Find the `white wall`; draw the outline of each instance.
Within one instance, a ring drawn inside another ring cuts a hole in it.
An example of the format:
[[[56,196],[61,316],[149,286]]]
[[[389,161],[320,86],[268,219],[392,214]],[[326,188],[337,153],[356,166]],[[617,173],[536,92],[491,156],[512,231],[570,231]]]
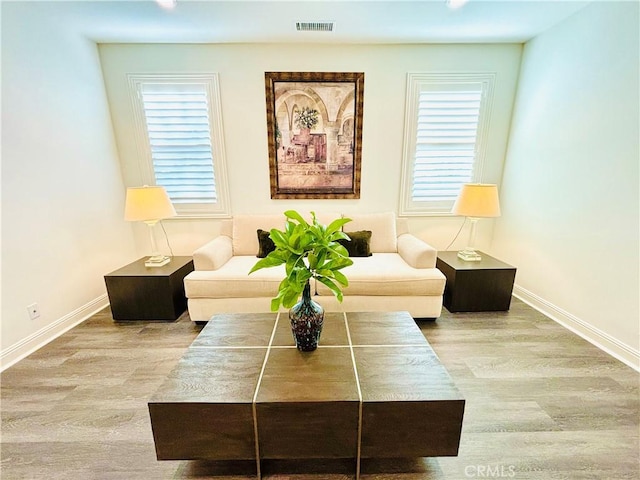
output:
[[[99,45],[101,59],[126,185],[134,186],[142,183],[134,163],[137,155],[126,74],[131,73],[219,72],[232,213],[273,213],[289,209],[355,212],[398,211],[401,177],[406,77],[408,72],[497,72],[497,81],[490,130],[484,181],[498,183],[501,176],[522,49],[521,45],[295,45],[269,44],[162,45]],[[270,200],[264,78],[264,71],[353,71],[365,73],[361,195],[360,200]],[[164,221],[175,253],[188,254],[218,233],[218,222],[214,220],[170,220]],[[461,217],[410,218],[411,230],[442,250],[449,244],[463,221]],[[479,246],[485,246],[489,243],[492,220],[480,225]],[[148,249],[147,233],[140,227],[137,235],[138,247],[143,255]],[[465,231],[453,248],[464,245],[467,237]]]
[[[637,366],[639,362],[639,198],[639,48],[638,3],[597,2],[526,44],[501,195],[503,216],[496,224],[492,252],[519,267],[516,280],[519,294],[590,339]]]
[[[2,3],[2,296],[1,339],[3,367],[107,303],[103,275],[135,258],[132,227],[123,221],[123,204],[124,192],[101,74],[96,45],[82,38],[69,35],[52,21],[52,10],[46,4]],[[33,321],[28,318],[26,306],[37,301],[41,311],[41,317]]]

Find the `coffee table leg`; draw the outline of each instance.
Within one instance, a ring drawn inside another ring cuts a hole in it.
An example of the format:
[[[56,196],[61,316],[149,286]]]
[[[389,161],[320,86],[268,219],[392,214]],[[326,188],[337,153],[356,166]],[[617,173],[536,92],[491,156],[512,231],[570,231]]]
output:
[[[259,441],[257,421],[257,415],[255,399],[254,397],[254,401],[252,404],[252,408],[254,428],[254,440],[255,444],[256,464],[256,470],[257,480],[261,480],[261,465],[260,456]]]
[[[356,460],[356,471],[355,480],[360,480],[361,458],[361,451],[362,429],[362,402],[360,402],[359,409],[358,433],[357,441],[358,441],[357,447]]]

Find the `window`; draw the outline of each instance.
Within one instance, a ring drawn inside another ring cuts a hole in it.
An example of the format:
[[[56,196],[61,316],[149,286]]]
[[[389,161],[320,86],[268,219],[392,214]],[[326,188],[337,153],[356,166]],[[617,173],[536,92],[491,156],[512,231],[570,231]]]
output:
[[[140,157],[140,172],[143,183],[164,186],[179,216],[211,216],[228,214],[228,208],[223,141],[217,75],[160,76],[146,75],[133,75],[129,77],[138,133]]]
[[[404,215],[449,214],[463,183],[481,182],[485,143],[484,136],[487,130],[495,74],[417,74],[409,73],[407,83],[406,115],[403,163],[403,177],[400,214]]]

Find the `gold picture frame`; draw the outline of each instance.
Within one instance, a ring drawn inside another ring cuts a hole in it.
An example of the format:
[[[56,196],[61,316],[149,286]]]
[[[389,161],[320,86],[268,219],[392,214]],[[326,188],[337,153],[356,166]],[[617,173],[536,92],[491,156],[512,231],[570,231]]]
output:
[[[265,72],[265,84],[271,199],[360,199],[361,151],[363,107],[364,73],[341,72]]]

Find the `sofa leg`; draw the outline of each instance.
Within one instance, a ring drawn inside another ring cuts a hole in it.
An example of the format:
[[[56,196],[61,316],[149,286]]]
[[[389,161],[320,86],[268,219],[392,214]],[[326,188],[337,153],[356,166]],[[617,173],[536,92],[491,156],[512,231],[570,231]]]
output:
[[[194,323],[199,326],[203,326],[207,324],[209,322],[207,321],[195,321]]]

